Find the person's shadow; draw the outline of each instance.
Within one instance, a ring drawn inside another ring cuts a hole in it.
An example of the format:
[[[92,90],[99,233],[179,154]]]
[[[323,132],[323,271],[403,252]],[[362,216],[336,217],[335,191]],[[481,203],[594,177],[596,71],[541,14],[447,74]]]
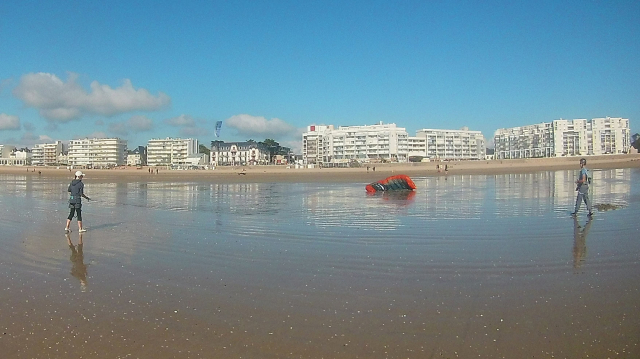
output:
[[[84,262],[83,245],[83,233],[79,233],[78,245],[76,246],[72,243],[69,232],[65,234],[70,250],[71,250],[70,261],[72,262],[71,275],[79,280],[81,287],[81,291],[84,292],[87,290],[87,266]]]
[[[587,253],[586,239],[592,223],[591,218],[588,217],[586,222],[584,226],[581,226],[578,221],[577,217],[574,217],[574,231],[573,258],[573,263],[574,273],[580,273],[580,268],[586,259]]]

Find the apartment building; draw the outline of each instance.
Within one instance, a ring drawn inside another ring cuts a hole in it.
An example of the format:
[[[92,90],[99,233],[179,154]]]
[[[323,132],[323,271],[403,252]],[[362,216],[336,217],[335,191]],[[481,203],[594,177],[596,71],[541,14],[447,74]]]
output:
[[[198,140],[196,139],[164,138],[166,139],[152,139],[148,141],[147,150],[147,165],[152,166],[185,165],[189,163],[188,159],[189,157],[198,153]]]
[[[421,156],[432,159],[464,160],[475,159],[484,159],[486,154],[486,144],[485,139],[480,131],[471,131],[466,126],[459,130],[435,129],[426,129],[418,130],[415,138],[410,139],[410,156]]]
[[[324,136],[334,130],[334,125],[312,125],[307,127],[307,131],[302,136],[302,155],[304,164],[312,165],[321,164],[323,160]]]
[[[496,159],[573,156],[615,154],[628,153],[630,146],[630,131],[628,119],[605,117],[607,118],[581,119],[568,120],[564,119],[555,120],[552,122],[497,130],[494,137]]]
[[[229,165],[233,166],[238,165],[264,165],[270,163],[270,155],[269,148],[264,144],[252,141],[238,142],[211,141],[210,162],[211,166],[222,166]]]
[[[59,163],[59,157],[63,150],[63,146],[61,141],[56,141],[53,143],[37,144],[31,149],[32,153],[32,160],[31,164],[35,166],[50,166],[55,165]]]
[[[72,140],[69,142],[68,159],[69,166],[83,166],[95,168],[107,168],[117,166],[125,165],[125,154],[127,146],[127,141],[119,138],[93,138],[89,139]]]
[[[591,120],[591,143],[594,154],[613,154],[628,153],[631,146],[631,133],[629,119],[604,117],[606,118],[595,118]]]
[[[303,164],[321,164],[325,166],[336,166],[345,165],[352,161],[356,161],[365,163],[386,161],[393,162],[408,162],[408,136],[406,129],[398,127],[394,124],[385,124],[381,122],[375,125],[355,126],[340,126],[336,129],[332,126],[308,126],[306,131],[303,135]]]

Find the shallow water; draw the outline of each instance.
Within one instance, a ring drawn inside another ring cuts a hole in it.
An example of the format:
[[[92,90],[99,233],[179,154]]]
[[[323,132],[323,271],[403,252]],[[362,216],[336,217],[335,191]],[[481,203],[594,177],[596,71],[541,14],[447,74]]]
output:
[[[83,205],[84,223],[90,230],[82,235],[83,247],[76,248],[80,238],[74,219],[70,248],[62,230],[67,213],[67,183],[56,179],[0,174],[0,319],[0,347],[12,358],[63,358],[72,357],[117,358],[310,358],[629,357],[640,357],[640,252],[638,212],[640,200],[638,169],[593,171],[592,202],[616,204],[622,208],[597,214],[588,222],[584,205],[577,219],[572,219],[576,170],[504,175],[468,175],[414,178],[418,191],[367,196],[363,184],[293,183],[236,184],[143,182],[85,183],[86,194],[96,200]]]

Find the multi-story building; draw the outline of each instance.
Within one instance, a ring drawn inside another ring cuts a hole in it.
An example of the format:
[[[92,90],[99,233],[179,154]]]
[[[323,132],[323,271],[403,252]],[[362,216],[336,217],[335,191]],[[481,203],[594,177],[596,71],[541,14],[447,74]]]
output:
[[[591,142],[594,154],[611,154],[628,153],[631,146],[631,131],[628,119],[607,117],[605,118],[595,118],[591,120]]]
[[[313,165],[322,163],[323,161],[324,135],[334,130],[334,126],[332,125],[324,126],[326,125],[313,125],[307,127],[307,132],[303,133],[302,138],[302,151],[303,163]]]
[[[152,166],[183,165],[189,164],[188,157],[198,153],[198,139],[193,139],[167,138],[165,139],[152,139],[148,141],[147,150],[147,165]]]
[[[147,154],[145,146],[139,146],[133,150],[127,151],[127,159],[126,157],[127,166],[139,166],[146,165],[147,161]]]
[[[630,131],[628,119],[606,117],[589,120],[585,119],[576,119],[572,120],[560,119],[552,122],[497,130],[494,137],[495,149],[495,155],[498,159],[571,156],[614,154],[628,153],[630,146]]]
[[[252,141],[242,142],[234,142],[212,141],[211,143],[210,162],[212,166],[237,165],[262,165],[270,163],[270,155],[269,148],[264,144]]]
[[[408,155],[415,156],[420,156],[432,159],[464,160],[469,159],[484,159],[486,154],[486,146],[484,137],[480,131],[471,131],[465,127],[459,130],[427,129],[418,130],[415,138],[410,138],[411,148]]]
[[[72,166],[85,166],[95,168],[106,168],[116,166],[120,166],[125,164],[125,153],[127,145],[127,141],[119,138],[93,138],[89,139],[72,140],[69,142],[68,157],[68,163]]]
[[[32,165],[39,166],[49,166],[59,164],[58,157],[62,152],[63,146],[61,141],[55,141],[54,143],[36,144],[32,149]]]
[[[303,133],[303,160],[305,164],[320,164],[327,166],[346,164],[353,161],[364,162],[380,162],[384,161],[395,162],[408,162],[408,135],[405,129],[397,127],[396,124],[385,124],[381,122],[375,125],[355,126],[340,126],[336,129],[332,126],[307,126],[307,132]]]

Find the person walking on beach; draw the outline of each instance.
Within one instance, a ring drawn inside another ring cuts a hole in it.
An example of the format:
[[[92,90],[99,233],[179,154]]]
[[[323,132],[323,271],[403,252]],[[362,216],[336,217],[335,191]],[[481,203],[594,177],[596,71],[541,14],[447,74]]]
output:
[[[591,201],[589,197],[589,173],[586,167],[587,162],[585,158],[580,158],[580,166],[581,168],[578,179],[575,183],[577,184],[576,191],[578,192],[574,211],[572,215],[576,216],[578,212],[583,201],[584,201],[587,207],[589,217],[593,216],[592,210]]]
[[[76,214],[78,224],[79,232],[84,232],[87,230],[83,228],[82,221],[82,216],[81,211],[82,203],[81,201],[83,197],[88,200],[92,200],[84,194],[84,185],[82,181],[84,174],[80,171],[75,171],[75,177],[72,181],[68,187],[68,192],[70,193],[69,204],[70,212],[66,222],[65,232],[67,233],[71,231],[70,226],[71,221]]]

